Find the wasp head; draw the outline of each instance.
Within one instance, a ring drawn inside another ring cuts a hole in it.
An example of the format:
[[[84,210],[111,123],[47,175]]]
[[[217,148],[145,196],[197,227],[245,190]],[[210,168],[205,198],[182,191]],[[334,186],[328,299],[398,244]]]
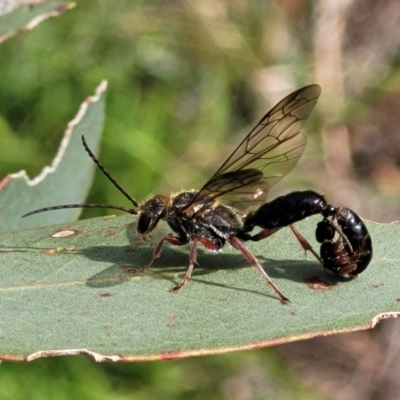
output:
[[[153,231],[160,220],[166,217],[170,200],[168,196],[157,195],[150,198],[141,204],[137,210],[139,215],[137,229],[138,233],[145,235],[150,233]]]

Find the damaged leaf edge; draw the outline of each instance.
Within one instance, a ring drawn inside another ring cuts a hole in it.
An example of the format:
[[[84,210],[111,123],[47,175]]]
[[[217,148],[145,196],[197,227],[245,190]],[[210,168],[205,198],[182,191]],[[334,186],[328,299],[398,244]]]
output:
[[[99,101],[100,97],[106,91],[108,83],[104,79],[97,88],[94,95],[87,97],[81,105],[77,114],[74,119],[69,122],[66,130],[59,147],[57,153],[50,166],[45,166],[39,175],[32,179],[29,178],[25,170],[22,170],[16,173],[6,175],[0,182],[0,191],[11,179],[23,178],[28,186],[36,186],[46,178],[50,174],[55,172],[65,153],[70,142],[75,126],[77,126],[85,115],[90,104]]]
[[[353,327],[308,333],[301,335],[297,335],[285,338],[280,338],[250,343],[246,345],[213,349],[202,349],[186,351],[176,350],[167,351],[154,355],[105,355],[86,349],[43,350],[32,353],[26,356],[0,355],[0,360],[7,361],[25,361],[29,362],[39,358],[49,357],[79,355],[87,355],[96,362],[134,362],[153,361],[170,360],[198,356],[224,354],[230,352],[244,350],[251,350],[279,345],[304,340],[320,337],[325,337],[344,333],[348,333],[372,329],[381,321],[387,319],[400,317],[400,312],[387,312],[379,314],[372,318],[371,322],[365,325],[361,325],[357,327]]]
[[[39,24],[45,20],[51,17],[57,17],[63,14],[64,12],[72,10],[76,6],[76,2],[70,2],[63,5],[59,6],[55,9],[51,11],[38,16],[34,18],[28,23],[24,26],[20,28],[6,33],[0,36],[0,43],[1,43],[14,36],[19,32],[23,32],[32,30],[34,28]],[[8,11],[12,12],[13,10]],[[8,13],[2,15],[6,15]]]

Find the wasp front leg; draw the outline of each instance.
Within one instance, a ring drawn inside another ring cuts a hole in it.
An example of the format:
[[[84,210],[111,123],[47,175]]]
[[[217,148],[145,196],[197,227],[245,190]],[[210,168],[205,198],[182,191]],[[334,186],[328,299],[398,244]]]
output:
[[[188,243],[188,241],[172,235],[167,235],[162,239],[161,239],[154,249],[153,254],[149,261],[142,267],[134,270],[131,272],[140,273],[144,271],[152,265],[155,259],[159,257],[163,247],[165,241],[173,245],[178,246],[184,245]]]
[[[142,267],[131,272],[139,273],[143,272],[152,265],[156,258],[160,256],[164,243],[167,242],[175,246],[181,246],[187,244],[188,240],[184,239],[171,235],[167,235],[162,239],[160,240],[153,250],[153,254],[149,261]],[[192,243],[190,254],[190,259],[189,266],[184,278],[180,284],[170,289],[171,292],[175,292],[182,288],[190,279],[196,259],[197,251],[197,238]]]

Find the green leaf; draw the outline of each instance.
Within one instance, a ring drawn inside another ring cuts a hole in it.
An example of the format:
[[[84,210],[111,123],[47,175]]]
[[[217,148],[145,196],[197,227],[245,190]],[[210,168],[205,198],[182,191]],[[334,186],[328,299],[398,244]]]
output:
[[[30,30],[37,26],[41,22],[51,17],[57,17],[70,10],[77,5],[73,2],[45,2],[40,4],[36,1],[30,2],[26,1],[24,6],[18,8],[18,4],[12,4],[12,2],[7,2],[1,5],[0,6],[0,13],[1,17],[0,22],[0,43],[8,39],[18,33]]]
[[[352,280],[338,279],[323,270],[312,257],[305,259],[299,246],[289,229],[283,229],[268,239],[247,245],[263,264],[266,271],[292,303],[284,305],[238,251],[226,246],[223,253],[215,254],[199,249],[198,262],[191,281],[177,294],[168,291],[182,279],[188,264],[188,248],[166,245],[160,257],[150,269],[140,274],[132,274],[128,269],[141,267],[150,257],[155,243],[145,242],[135,233],[135,217],[126,215],[121,217],[103,217],[64,225],[50,226],[0,235],[0,254],[1,266],[0,285],[2,312],[0,318],[0,358],[11,360],[31,360],[38,357],[68,354],[89,354],[97,360],[148,360],[167,359],[264,347],[303,339],[371,328],[382,318],[400,315],[400,293],[398,279],[399,252],[400,224],[380,225],[367,222],[374,244],[374,257],[370,265],[360,277]],[[312,241],[318,218],[311,218],[296,225],[304,236]],[[160,224],[160,237],[169,231],[164,224]]]
[[[56,155],[51,165],[44,168],[40,175],[30,181],[24,170],[17,173],[8,175],[0,181],[0,228],[2,232],[54,223],[61,223],[77,219],[81,211],[80,209],[69,209],[54,213],[43,213],[22,219],[21,215],[32,210],[53,205],[84,202],[92,182],[95,165],[83,148],[80,135],[84,134],[90,146],[94,151],[98,148],[104,123],[104,98],[107,82],[103,81],[97,89],[95,95],[86,99],[82,104],[76,116],[69,124]]]

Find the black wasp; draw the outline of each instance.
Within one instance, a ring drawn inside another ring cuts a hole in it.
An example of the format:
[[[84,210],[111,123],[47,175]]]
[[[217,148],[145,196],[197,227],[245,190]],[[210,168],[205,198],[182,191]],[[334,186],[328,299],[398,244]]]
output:
[[[289,193],[262,205],[255,211],[250,212],[243,220],[243,228],[239,235],[242,240],[258,241],[266,238],[285,226],[289,226],[299,242],[306,251],[310,251],[324,267],[337,275],[348,277],[356,276],[367,268],[372,258],[373,251],[371,238],[365,225],[359,216],[352,210],[342,207],[337,208],[328,204],[323,196],[315,192],[308,190]],[[317,224],[315,235],[317,242],[321,244],[320,249],[320,256],[316,253],[306,239],[296,229],[293,224],[305,218],[320,213],[324,219]],[[255,226],[263,229],[255,235],[249,234]],[[334,239],[337,234],[337,240]]]
[[[313,110],[321,91],[319,85],[310,85],[295,91],[282,100],[265,115],[243,140],[236,149],[201,189],[183,192],[169,196],[156,195],[141,203],[134,199],[115,181],[90,150],[82,136],[83,145],[88,154],[107,177],[132,203],[135,208],[126,208],[121,206],[101,204],[74,204],[53,206],[29,212],[23,217],[41,212],[66,208],[96,207],[118,209],[138,216],[137,231],[144,236],[150,234],[161,220],[165,220],[175,233],[166,235],[155,247],[151,258],[139,271],[146,270],[160,254],[165,241],[178,246],[190,243],[189,267],[183,280],[171,291],[177,291],[187,283],[191,276],[196,259],[198,242],[211,251],[220,251],[227,242],[240,251],[250,264],[257,268],[265,280],[274,290],[282,301],[289,301],[272,281],[256,258],[248,250],[241,239],[248,240],[248,233],[243,231],[243,221],[238,212],[242,210],[244,214],[265,204],[269,189],[286,175],[296,164],[305,150],[307,139],[300,131]]]

